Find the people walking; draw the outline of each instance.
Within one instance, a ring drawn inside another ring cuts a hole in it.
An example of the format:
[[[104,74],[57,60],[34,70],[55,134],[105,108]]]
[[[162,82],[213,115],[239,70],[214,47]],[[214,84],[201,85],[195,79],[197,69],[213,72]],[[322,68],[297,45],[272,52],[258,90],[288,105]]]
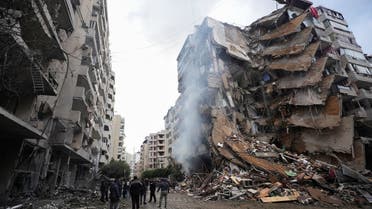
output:
[[[169,185],[166,179],[161,179],[161,181],[158,187],[157,193],[158,192],[160,191],[160,198],[158,207],[161,208],[162,201],[164,198],[164,207],[167,208],[167,196],[169,192]]]
[[[132,204],[132,209],[139,209],[139,197],[141,193],[142,183],[138,180],[137,176],[134,176],[132,181],[130,185],[129,191],[131,196]]]
[[[156,203],[156,197],[155,193],[156,189],[156,183],[153,179],[150,183],[150,195],[149,204],[153,199],[154,203]]]
[[[118,184],[119,180],[117,179],[111,183],[110,188],[110,196],[109,194],[110,199],[110,203],[109,205],[110,209],[118,209],[119,207],[120,197],[119,182]]]

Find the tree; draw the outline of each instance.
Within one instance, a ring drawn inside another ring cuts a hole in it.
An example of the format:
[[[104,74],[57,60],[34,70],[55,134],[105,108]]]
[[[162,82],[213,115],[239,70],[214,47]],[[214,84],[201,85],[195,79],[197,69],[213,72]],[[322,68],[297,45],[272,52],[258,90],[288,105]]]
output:
[[[175,181],[179,182],[184,180],[185,178],[184,172],[182,172],[182,165],[180,164],[173,164],[175,165],[170,165],[166,168],[170,171],[170,178]]]
[[[167,178],[170,174],[170,170],[166,168],[159,168],[157,169],[147,170],[143,172],[142,171],[141,177],[144,178]]]
[[[107,176],[111,178],[123,178],[129,179],[130,173],[130,168],[126,161],[121,161],[111,160],[109,164],[104,165],[101,169],[102,173]]]
[[[170,165],[166,168],[162,168],[147,170],[144,171],[141,175],[142,178],[150,178],[148,179],[155,178],[166,178],[171,177],[169,178],[173,181],[183,181],[184,179],[184,174],[182,171],[182,165],[178,164],[174,165],[175,166]]]

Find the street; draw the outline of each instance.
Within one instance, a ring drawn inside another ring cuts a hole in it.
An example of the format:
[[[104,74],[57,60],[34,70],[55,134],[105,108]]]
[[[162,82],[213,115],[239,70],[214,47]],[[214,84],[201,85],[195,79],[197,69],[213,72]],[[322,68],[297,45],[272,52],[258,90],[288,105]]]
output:
[[[329,205],[321,205],[317,204],[307,205],[303,205],[296,203],[278,203],[274,204],[266,203],[261,203],[257,201],[229,201],[225,200],[215,201],[205,201],[194,198],[189,196],[185,194],[175,193],[170,193],[168,196],[168,203],[167,208],[170,209],[235,209],[239,208],[244,209],[254,209],[258,208],[269,209],[281,209],[285,208],[287,209],[304,208],[309,209],[332,208],[337,208]],[[109,208],[107,202],[106,205],[100,202],[95,205],[84,207],[79,207],[79,209],[100,209]],[[130,200],[125,200],[121,199],[121,204],[120,209],[131,209],[131,205]],[[139,207],[142,209],[157,209],[158,203],[148,203]],[[343,206],[342,208],[354,209],[359,207],[353,206]],[[164,208],[164,203],[161,207]],[[158,193],[157,195],[157,201],[158,199]]]

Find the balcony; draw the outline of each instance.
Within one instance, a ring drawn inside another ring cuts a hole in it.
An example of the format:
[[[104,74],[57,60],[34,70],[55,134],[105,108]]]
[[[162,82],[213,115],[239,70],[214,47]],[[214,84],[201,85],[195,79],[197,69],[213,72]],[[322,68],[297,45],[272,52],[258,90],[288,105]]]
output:
[[[108,157],[109,159],[108,155],[101,155],[100,158],[99,163],[102,164],[107,164],[109,162]]]
[[[94,124],[92,127],[92,131],[91,133],[92,133],[91,135],[93,139],[100,140],[102,136],[102,134],[98,124]]]
[[[372,92],[371,90],[359,89],[358,94],[358,99],[365,99],[372,100]]]
[[[348,86],[337,85],[338,92],[346,96],[352,97],[356,97],[357,95],[356,91],[352,87]]]
[[[110,131],[104,131],[103,130],[102,137],[108,139],[106,140],[111,140]]]
[[[57,28],[61,28],[69,32],[73,31],[74,29],[75,19],[73,6],[71,2],[71,0],[45,0],[46,3],[51,16],[55,23]]]
[[[7,64],[1,69],[5,72],[12,72],[14,75],[12,82],[16,83],[16,85],[20,88],[19,90],[20,96],[33,94],[34,95],[44,95],[55,96],[57,91],[58,84],[51,72],[47,70],[41,65],[38,62],[32,55],[32,52],[22,38],[18,37],[13,34],[2,33],[0,36],[0,48],[10,48],[7,52]]]
[[[6,110],[1,107],[0,108],[0,121],[1,129],[0,136],[4,139],[5,139],[10,136],[12,136],[22,138],[48,139],[46,138],[49,138],[39,130],[34,127],[33,126],[10,113]]]
[[[85,88],[85,96],[86,100],[90,107],[94,106],[95,105],[97,101],[97,97],[94,91],[94,89],[90,79],[89,72],[88,68],[82,68],[78,70],[77,84],[75,84],[79,87],[81,87]]]
[[[369,88],[372,84],[372,75],[366,75],[357,73],[354,71],[350,70],[348,73],[349,77],[351,80],[351,81],[355,82],[358,87],[367,88]]]
[[[86,65],[90,66],[94,64],[93,61],[93,54],[92,56],[93,51],[92,48],[86,45],[85,45],[83,49],[82,54],[81,65]]]
[[[349,112],[348,111],[348,115],[354,115],[356,119],[362,119],[367,117],[367,113],[365,109],[363,107],[359,107],[359,108],[354,109]]]
[[[82,124],[81,125],[82,120],[81,113],[80,111],[71,111],[70,114],[69,119],[75,124],[74,129],[75,132],[81,130]]]
[[[72,110],[76,111],[80,111],[82,113],[83,117],[87,117],[90,110],[88,105],[86,101],[85,93],[85,89],[82,87],[75,87],[75,91],[74,93],[72,106]]]
[[[21,35],[24,41],[26,42],[30,49],[41,52],[43,56],[48,59],[52,59],[67,60],[61,46],[52,18],[49,12],[53,9],[48,9],[46,5],[43,0],[35,0],[33,1],[17,1],[19,5],[16,5],[27,15],[23,15],[21,19],[20,18]],[[49,0],[53,3],[55,1]]]
[[[372,119],[372,109],[367,109],[369,110],[366,110],[367,115],[367,119],[366,117],[365,120],[363,121],[371,123]],[[371,125],[372,125],[372,124],[368,124]]]
[[[344,42],[340,40],[336,40],[333,42],[334,48],[338,49],[341,48],[345,48],[349,49],[363,53],[363,51],[360,46],[349,43]]]
[[[99,79],[96,71],[98,70],[94,67],[90,67],[92,68],[89,68],[89,72],[88,72],[90,79],[93,85],[94,84],[95,84],[99,82]]]
[[[354,37],[353,33],[340,30],[333,27],[334,26],[330,26],[326,28],[325,33],[326,35],[330,35],[335,33],[338,34],[351,38],[355,38]]]
[[[322,12],[322,13],[319,18],[319,21],[323,22],[324,20],[328,19],[344,25],[348,25],[348,24],[345,19],[341,18],[341,19],[328,14],[327,15],[327,11],[326,11]]]

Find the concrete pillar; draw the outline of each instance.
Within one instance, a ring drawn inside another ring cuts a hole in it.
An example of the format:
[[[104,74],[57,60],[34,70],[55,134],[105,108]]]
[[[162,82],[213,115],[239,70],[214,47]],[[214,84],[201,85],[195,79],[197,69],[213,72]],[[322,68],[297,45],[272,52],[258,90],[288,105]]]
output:
[[[365,146],[362,142],[361,140],[354,140],[354,145],[353,143],[354,149],[354,157],[353,162],[351,166],[354,169],[360,171],[365,169],[366,165],[366,159]]]
[[[52,180],[51,191],[54,191],[56,187],[57,182],[59,173],[60,171],[60,167],[62,159],[62,157],[61,153],[56,154],[58,155],[57,158],[57,163],[55,172]]]
[[[77,186],[76,185],[76,178],[77,170],[77,166],[76,164],[72,164],[70,167],[70,185],[73,187]]]
[[[70,170],[70,156],[68,156],[70,155],[66,156],[66,164],[64,164],[62,174],[63,172],[62,180],[62,184],[67,187],[70,187],[70,175],[71,177]]]

